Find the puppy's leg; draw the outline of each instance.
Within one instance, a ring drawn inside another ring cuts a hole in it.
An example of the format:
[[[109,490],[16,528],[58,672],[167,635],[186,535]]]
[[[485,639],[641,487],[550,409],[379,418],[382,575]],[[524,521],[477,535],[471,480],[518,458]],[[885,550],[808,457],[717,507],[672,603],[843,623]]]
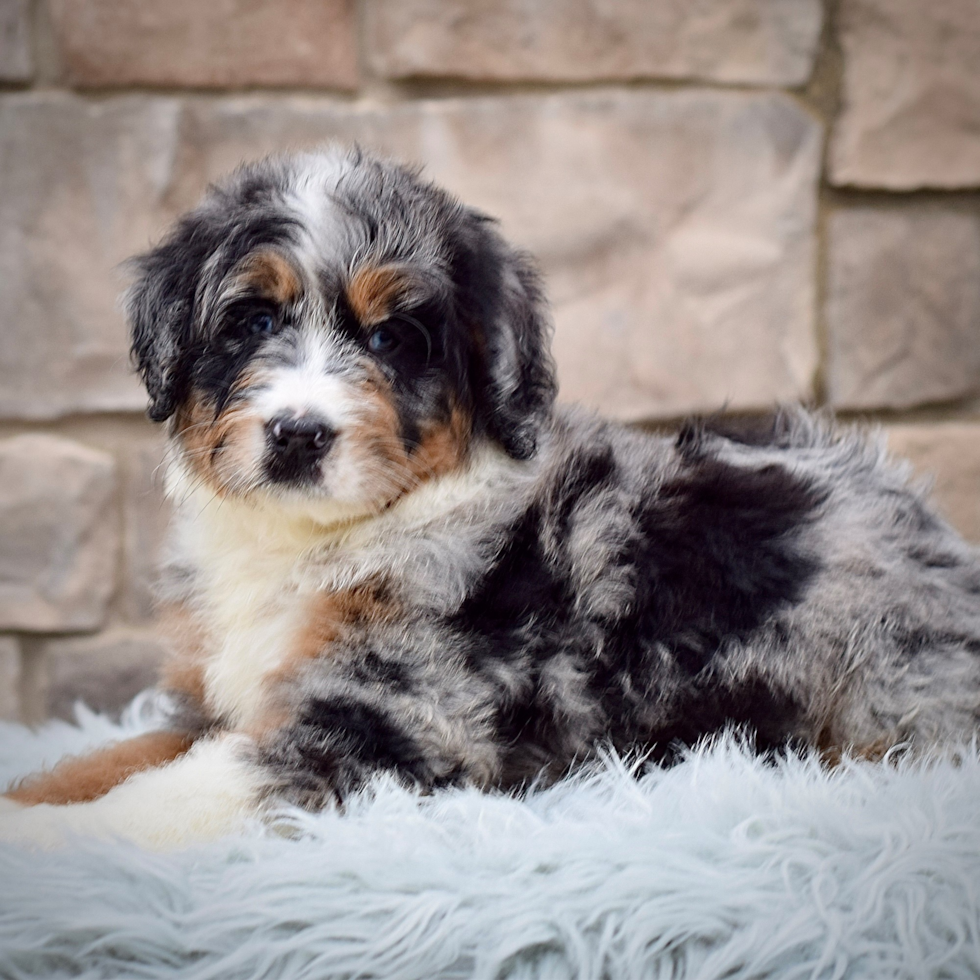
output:
[[[125,838],[152,849],[164,850],[211,840],[242,828],[257,812],[270,778],[253,761],[252,741],[242,736],[224,735],[197,741],[189,751],[161,768],[139,772],[95,800],[63,806],[44,804],[20,808],[15,812],[0,811],[0,839],[32,843],[44,847],[56,846],[76,834],[109,838]]]
[[[29,776],[19,782],[3,796],[22,805],[52,804],[57,805],[86,802],[96,799],[138,772],[160,766],[172,761],[190,748],[192,741],[190,736],[175,732],[162,731],[149,733],[99,749],[88,755],[68,758],[60,762],[51,770]]]

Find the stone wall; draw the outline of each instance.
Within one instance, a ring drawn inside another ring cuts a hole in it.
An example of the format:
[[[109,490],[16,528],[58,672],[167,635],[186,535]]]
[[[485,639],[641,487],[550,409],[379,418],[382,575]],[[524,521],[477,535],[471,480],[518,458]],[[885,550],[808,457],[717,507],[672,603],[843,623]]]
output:
[[[357,140],[417,162],[467,200],[502,218],[505,233],[539,255],[554,304],[563,398],[585,401],[625,420],[663,424],[693,410],[759,411],[777,400],[800,398],[883,423],[893,447],[935,475],[939,503],[965,534],[980,542],[980,66],[980,6],[969,0],[512,0],[0,0],[0,716],[33,720],[68,712],[75,697],[113,708],[146,683],[162,651],[153,629],[150,578],[166,520],[158,476],[162,437],[142,416],[144,397],[129,371],[124,325],[117,306],[121,260],[146,246],[216,177],[246,157],[332,139]]]

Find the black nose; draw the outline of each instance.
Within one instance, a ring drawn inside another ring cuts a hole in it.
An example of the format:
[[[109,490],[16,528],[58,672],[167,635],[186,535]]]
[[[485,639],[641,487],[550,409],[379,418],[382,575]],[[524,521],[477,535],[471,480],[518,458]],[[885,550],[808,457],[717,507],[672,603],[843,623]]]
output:
[[[309,474],[320,460],[325,456],[334,440],[335,432],[323,421],[313,416],[280,415],[267,422],[267,438],[270,451],[270,474],[277,479],[287,481],[299,479]]]
[[[281,453],[324,454],[333,438],[333,431],[322,421],[310,416],[280,416],[271,420],[268,424],[270,440],[275,450]]]

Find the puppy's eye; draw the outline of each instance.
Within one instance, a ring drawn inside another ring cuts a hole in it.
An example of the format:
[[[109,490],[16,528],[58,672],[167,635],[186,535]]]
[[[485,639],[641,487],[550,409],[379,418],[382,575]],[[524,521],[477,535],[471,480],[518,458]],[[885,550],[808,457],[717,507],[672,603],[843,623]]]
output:
[[[386,327],[382,327],[375,330],[370,336],[367,343],[368,349],[375,354],[386,354],[391,353],[400,345],[401,341],[397,334],[392,330]]]
[[[269,334],[275,333],[278,325],[273,315],[267,311],[256,311],[249,316],[246,321],[246,325],[249,332],[254,335]]]

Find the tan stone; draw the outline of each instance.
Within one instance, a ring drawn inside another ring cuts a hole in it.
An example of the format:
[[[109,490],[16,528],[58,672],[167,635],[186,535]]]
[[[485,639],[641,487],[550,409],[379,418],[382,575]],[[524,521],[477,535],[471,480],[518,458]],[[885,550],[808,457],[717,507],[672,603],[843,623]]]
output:
[[[556,95],[442,100],[360,111],[326,101],[242,99],[188,106],[181,178],[199,188],[244,157],[284,146],[309,146],[330,138],[352,139],[426,165],[426,172],[470,203],[502,218],[504,233],[540,258],[557,319],[556,347],[564,399],[580,400],[624,418],[637,419],[719,407],[754,408],[809,395],[816,363],[813,317],[814,222],[821,139],[820,126],[783,95],[694,91],[678,92],[602,91]]]
[[[624,79],[651,77],[778,85],[802,84],[809,77],[820,33],[821,6],[818,0],[655,0],[608,0],[600,5],[590,0],[480,0],[370,0],[366,9],[367,38],[373,65],[379,73],[392,78],[435,76],[495,80],[567,80]]]
[[[138,85],[211,87],[282,86],[353,88],[357,83],[354,0],[277,0],[273,3],[238,0],[51,0],[51,17],[70,82],[85,86],[115,86]]]
[[[48,716],[73,719],[75,702],[82,702],[93,710],[116,715],[141,691],[155,684],[159,668],[167,652],[161,642],[152,632],[117,629],[97,636],[57,638],[44,643],[43,651],[47,683],[46,700]]]
[[[135,446],[129,454],[124,505],[125,560],[123,600],[124,613],[130,621],[139,623],[151,621],[154,613],[154,585],[172,509],[163,494],[163,434],[152,444]]]
[[[30,79],[33,73],[33,57],[31,47],[30,14],[30,0],[0,0],[0,80],[10,82],[25,81]]]
[[[111,456],[62,438],[46,435],[22,435],[0,441],[0,629],[47,631],[96,628],[103,622],[108,599],[114,590],[118,545],[115,465]]]
[[[129,370],[125,325],[117,306],[118,262],[160,236],[174,212],[196,201],[207,182],[264,153],[341,137],[427,164],[427,172],[473,204],[501,217],[505,233],[540,257],[555,306],[563,394],[629,419],[718,407],[753,408],[810,394],[816,358],[813,322],[814,218],[821,138],[820,126],[784,95],[701,90],[674,92],[602,90],[555,95],[452,99],[369,108],[323,98],[248,97],[218,100],[123,97],[92,102],[65,95],[24,94],[0,102],[0,330],[0,415],[46,418],[74,411],[135,409],[146,399]]]
[[[117,299],[125,280],[118,265],[157,235],[170,215],[167,198],[176,143],[180,104],[176,100],[126,97],[92,103],[69,95],[27,93],[0,99],[0,307],[0,416],[49,418],[75,411],[140,410],[147,401],[129,365],[127,332]]]
[[[14,637],[0,635],[0,721],[17,721],[21,720],[20,701],[20,691],[21,661],[19,644]]]
[[[897,455],[910,459],[918,475],[933,478],[933,498],[943,515],[970,541],[980,544],[980,422],[945,422],[892,425],[886,429],[890,450]]]
[[[907,206],[900,208],[856,208],[835,213],[828,220],[828,294],[826,312],[828,335],[827,389],[830,402],[839,407],[900,407],[959,398],[980,390],[980,217],[939,208]]]
[[[839,16],[841,42],[844,50],[843,109],[835,127],[830,157],[831,178],[834,183],[895,189],[926,187],[950,188],[980,185],[980,7],[973,0],[842,0]]]

